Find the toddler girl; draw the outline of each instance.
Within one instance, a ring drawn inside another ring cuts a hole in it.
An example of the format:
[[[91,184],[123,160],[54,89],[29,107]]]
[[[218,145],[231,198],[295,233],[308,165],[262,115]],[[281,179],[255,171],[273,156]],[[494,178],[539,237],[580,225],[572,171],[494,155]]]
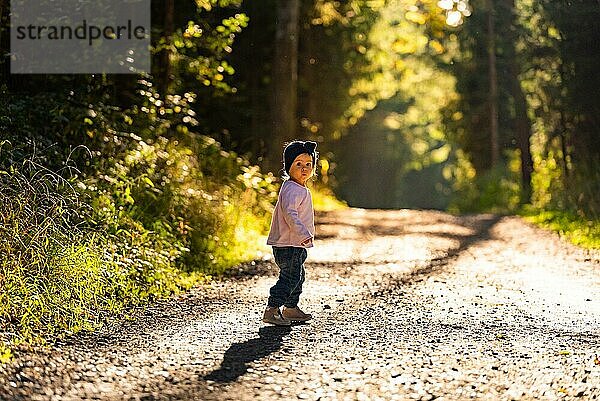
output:
[[[309,141],[293,141],[284,148],[283,158],[285,174],[273,215],[270,232],[266,243],[273,246],[274,259],[280,270],[279,277],[275,285],[271,288],[267,307],[264,313],[263,322],[285,326],[289,326],[292,321],[307,321],[313,317],[309,314],[305,313],[297,307],[305,278],[304,262],[307,256],[307,248],[313,247],[313,242],[315,230],[314,223],[314,215],[311,194],[306,185],[307,181],[313,176],[317,159],[317,143]]]

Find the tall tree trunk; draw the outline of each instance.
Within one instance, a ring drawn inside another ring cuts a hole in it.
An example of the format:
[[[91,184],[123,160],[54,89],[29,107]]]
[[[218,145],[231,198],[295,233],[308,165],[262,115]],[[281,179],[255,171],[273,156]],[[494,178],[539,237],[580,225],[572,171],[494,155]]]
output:
[[[314,46],[316,36],[313,30],[313,26],[309,25],[305,31],[307,36],[306,41],[306,53],[307,59],[305,63],[305,73],[301,76],[306,77],[308,87],[306,93],[306,115],[312,124],[317,123],[320,116],[319,112],[318,99],[318,87],[317,66],[319,61],[315,53]]]
[[[560,118],[559,134],[561,145],[562,160],[563,172],[563,182],[566,192],[570,191],[569,190],[569,169],[567,161],[568,154],[567,143],[566,134],[567,136],[567,125],[564,107],[561,106],[559,110]],[[564,66],[562,60],[559,63],[559,71],[561,79],[561,83],[565,82],[564,75]]]
[[[498,126],[498,88],[496,64],[496,44],[494,22],[494,12],[493,0],[487,0],[488,16],[487,15],[488,45],[488,62],[489,84],[490,130],[491,152],[491,167],[493,168],[497,166],[500,158]]]
[[[165,47],[161,53],[161,67],[160,76],[158,82],[160,95],[164,97],[169,94],[171,79],[171,59],[170,61],[171,52],[170,47],[172,43],[172,38],[174,31],[174,0],[165,0],[164,15],[164,29]]]
[[[530,148],[531,128],[531,122],[527,113],[527,106],[526,99],[518,78],[518,64],[513,60],[510,65],[512,82],[511,89],[515,107],[515,126],[517,142],[520,151],[522,186],[522,203],[530,203],[532,192],[531,180],[533,171],[533,161]]]
[[[509,49],[508,60],[511,84],[510,88],[512,97],[514,101],[515,113],[515,134],[520,152],[522,187],[522,192],[521,203],[531,203],[532,190],[531,179],[533,171],[533,162],[531,153],[530,142],[532,129],[530,120],[527,112],[528,110],[526,98],[520,83],[520,77],[521,67],[517,53],[516,46],[518,39],[518,35],[514,28],[516,24],[515,0],[506,0],[507,10],[510,16],[510,22],[507,33],[509,36],[512,47]]]
[[[283,142],[296,137],[297,121],[297,91],[298,69],[298,25],[300,0],[278,0],[275,48],[273,66],[272,99],[272,112],[273,134],[268,156],[268,168],[276,173],[280,167],[281,151]]]

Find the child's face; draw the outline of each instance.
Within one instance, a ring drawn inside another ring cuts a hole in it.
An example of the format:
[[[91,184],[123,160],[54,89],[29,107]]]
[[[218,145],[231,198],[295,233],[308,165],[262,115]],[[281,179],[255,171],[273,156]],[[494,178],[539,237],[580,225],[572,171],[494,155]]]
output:
[[[309,178],[312,177],[314,169],[312,158],[309,154],[305,153],[297,156],[291,166],[289,172],[291,179],[300,184],[305,185]]]

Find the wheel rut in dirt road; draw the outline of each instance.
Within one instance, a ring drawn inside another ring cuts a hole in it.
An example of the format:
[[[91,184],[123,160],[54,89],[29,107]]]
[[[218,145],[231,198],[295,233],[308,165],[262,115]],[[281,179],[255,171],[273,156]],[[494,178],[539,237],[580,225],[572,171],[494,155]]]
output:
[[[266,326],[260,322],[268,290],[275,280],[276,268],[270,261],[239,267],[233,277],[152,306],[135,321],[108,327],[97,334],[76,336],[68,343],[45,350],[18,353],[15,362],[0,369],[0,399],[180,399],[185,400],[326,399],[433,399],[460,400],[467,399],[510,400],[599,399],[600,367],[593,362],[600,347],[600,258],[597,251],[585,251],[561,242],[557,237],[526,224],[520,218],[489,215],[455,216],[435,211],[389,211],[352,209],[320,214],[316,247],[310,251],[307,263],[307,281],[300,305],[316,317],[309,323],[286,328]]]

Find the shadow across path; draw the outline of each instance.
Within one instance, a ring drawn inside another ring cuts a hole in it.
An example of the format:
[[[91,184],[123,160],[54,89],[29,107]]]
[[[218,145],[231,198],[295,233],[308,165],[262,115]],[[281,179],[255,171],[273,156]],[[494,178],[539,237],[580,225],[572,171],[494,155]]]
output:
[[[393,277],[388,283],[387,287],[376,293],[377,296],[387,291],[396,289],[403,285],[421,281],[425,277],[439,272],[453,260],[464,252],[468,252],[469,248],[480,242],[491,239],[491,229],[502,219],[502,215],[475,215],[468,218],[467,227],[474,229],[474,234],[465,236],[461,238],[450,234],[447,236],[460,241],[457,247],[448,249],[445,255],[431,259],[425,265],[418,267],[409,274],[398,277]],[[436,234],[441,237],[447,237],[443,234]]]
[[[248,364],[265,357],[280,350],[283,341],[283,337],[290,333],[292,327],[278,326],[266,326],[259,329],[258,333],[259,337],[250,339],[244,342],[232,344],[226,352],[220,367],[204,376],[203,380],[210,380],[221,383],[232,382],[247,372]]]

